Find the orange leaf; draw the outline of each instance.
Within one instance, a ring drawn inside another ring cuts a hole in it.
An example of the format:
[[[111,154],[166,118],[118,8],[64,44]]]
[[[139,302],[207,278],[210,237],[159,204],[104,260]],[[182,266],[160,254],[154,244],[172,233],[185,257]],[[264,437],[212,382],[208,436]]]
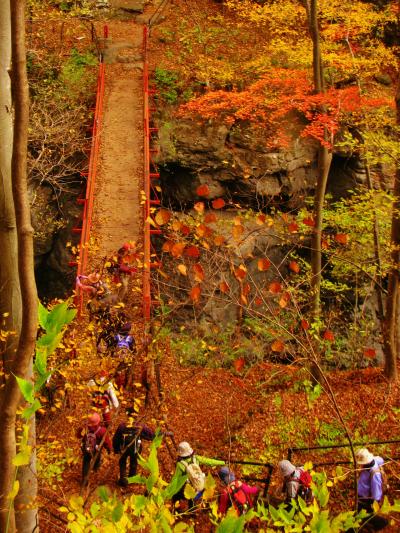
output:
[[[212,201],[212,207],[215,209],[220,209],[224,207],[225,206],[225,202],[222,198],[218,198]]]
[[[249,283],[245,283],[242,288],[242,294],[247,295],[245,296],[249,295],[251,288]]]
[[[240,295],[240,300],[244,305],[248,305],[248,301],[246,295],[245,296],[242,292]]]
[[[304,330],[308,330],[310,327],[310,325],[308,321],[304,319],[302,319],[301,322],[301,326]]]
[[[229,285],[224,281],[222,281],[219,286],[220,291],[225,294],[229,292]]]
[[[181,233],[186,236],[190,234],[190,230],[189,226],[185,225],[182,225],[180,229]]]
[[[187,276],[187,268],[185,264],[179,264],[177,267],[177,269],[182,275]]]
[[[271,264],[271,263],[268,258],[261,258],[263,259],[259,259],[257,263],[258,269],[260,271],[264,271],[268,270]]]
[[[173,257],[180,257],[182,254],[185,248],[185,243],[176,243],[172,246],[171,251],[171,253]]]
[[[196,202],[194,205],[194,209],[200,214],[204,212],[204,203],[202,202]]]
[[[262,298],[258,297],[256,297],[254,301],[255,305],[259,306],[263,304],[263,302]]]
[[[297,223],[296,222],[292,222],[288,225],[288,229],[290,233],[294,233],[298,231],[299,227]]]
[[[376,356],[376,350],[372,348],[365,348],[364,351],[364,356],[370,358],[375,358]]]
[[[200,250],[195,246],[190,246],[185,249],[184,254],[189,257],[196,258],[198,258],[200,255]]]
[[[289,302],[290,300],[290,294],[286,292],[286,293],[283,294],[279,301],[279,305],[281,308],[285,308]]]
[[[208,236],[212,230],[209,227],[202,223],[196,229],[196,234],[200,237]]]
[[[337,243],[345,245],[348,243],[348,235],[343,233],[337,233],[334,238]]]
[[[238,268],[235,269],[234,274],[236,278],[240,281],[244,279],[246,275],[247,270],[245,266],[241,264]]]
[[[155,218],[155,222],[160,226],[166,224],[170,219],[172,215],[171,212],[165,209],[161,209],[156,213]]]
[[[284,351],[285,347],[285,346],[283,342],[279,340],[275,340],[272,344],[271,346],[271,350],[274,352],[279,352],[277,353]]]
[[[335,340],[334,333],[330,330],[325,330],[325,332],[323,334],[323,339],[328,341],[330,342],[334,342]]]
[[[194,264],[192,268],[193,268],[194,276],[196,281],[201,282],[204,280],[204,270],[201,264],[197,263],[195,264]]]
[[[241,371],[244,367],[245,363],[245,359],[242,357],[241,357],[234,360],[233,365],[235,369],[237,372],[241,372]]]
[[[315,226],[315,222],[313,218],[311,217],[305,217],[302,222],[306,225],[310,227],[314,227]]]
[[[321,244],[321,248],[324,249],[328,249],[329,247],[329,243],[326,239],[322,239]]]
[[[179,231],[182,227],[182,222],[181,222],[178,220],[174,220],[172,223],[172,229],[175,231]]]
[[[201,287],[197,285],[193,287],[190,292],[190,297],[193,302],[196,303],[199,301],[201,293]]]
[[[171,252],[171,250],[174,244],[172,241],[165,241],[162,247],[162,251],[165,252]]]
[[[266,215],[262,214],[258,214],[256,218],[256,224],[259,225],[263,225],[265,223],[266,219]]]
[[[235,240],[237,240],[240,238],[244,231],[244,227],[240,225],[234,225],[232,229],[232,234]]]
[[[218,246],[222,245],[225,241],[225,237],[221,235],[216,235],[214,239],[214,242],[216,246]]]
[[[208,223],[217,222],[218,218],[216,214],[214,213],[207,213],[204,219],[205,223]]]
[[[289,269],[293,272],[295,273],[299,273],[300,272],[300,268],[299,264],[295,261],[290,261],[289,265]]]
[[[204,184],[197,187],[196,192],[198,196],[202,196],[207,197],[210,193],[210,191],[208,185]]]
[[[282,287],[281,283],[275,281],[269,284],[269,291],[272,293],[277,294],[281,292],[282,288]]]

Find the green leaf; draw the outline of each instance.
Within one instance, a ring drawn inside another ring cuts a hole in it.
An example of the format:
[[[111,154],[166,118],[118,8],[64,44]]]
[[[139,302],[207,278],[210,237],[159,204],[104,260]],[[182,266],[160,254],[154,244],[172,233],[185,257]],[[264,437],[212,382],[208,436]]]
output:
[[[245,515],[238,517],[232,514],[228,514],[221,522],[217,528],[216,533],[243,533],[243,528],[246,520]]]
[[[13,465],[18,467],[21,466],[29,465],[31,457],[32,450],[32,446],[27,445],[23,447],[23,448],[20,452],[16,454],[12,461]]]
[[[104,486],[100,486],[99,488],[98,486],[98,491],[97,491],[100,498],[103,502],[108,502],[109,500],[109,496],[108,489]]]
[[[184,495],[186,499],[194,499],[196,495],[196,492],[194,488],[189,483],[187,484],[186,485],[184,491]]]
[[[47,328],[47,320],[49,313],[49,311],[42,305],[40,301],[39,300],[38,309],[38,318],[39,324],[45,331]]]
[[[61,331],[64,327],[72,321],[76,314],[76,309],[68,309],[68,305],[69,307],[71,301],[67,300],[56,305],[49,313],[47,320],[47,326],[46,331],[57,333]]]
[[[12,500],[14,500],[17,495],[19,491],[19,481],[17,480],[15,480],[13,484],[12,490],[10,492],[7,496],[7,499]]]
[[[34,366],[34,370],[40,375],[46,374],[45,373],[47,369],[47,349],[40,349],[37,345],[36,349]]]
[[[46,372],[45,374],[38,376],[34,384],[34,391],[37,392],[41,389],[47,380],[51,375],[53,373],[49,372]]]
[[[32,382],[24,379],[17,376],[15,376],[16,379],[20,390],[25,400],[30,403],[33,403],[34,399],[34,386]]]
[[[120,521],[123,515],[124,509],[124,507],[122,503],[118,501],[117,505],[115,507],[112,512],[112,521],[115,523]]]
[[[145,484],[147,480],[147,478],[141,475],[134,475],[136,476],[128,477],[128,482],[130,483],[141,484]]]
[[[40,402],[36,397],[31,405],[24,409],[21,416],[26,420],[29,420],[34,414],[34,413],[42,407]]]

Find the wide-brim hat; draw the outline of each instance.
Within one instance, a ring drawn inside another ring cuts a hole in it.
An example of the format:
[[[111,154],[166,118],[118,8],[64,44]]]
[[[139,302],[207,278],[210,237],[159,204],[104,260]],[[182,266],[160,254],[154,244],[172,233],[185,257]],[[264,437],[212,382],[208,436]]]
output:
[[[289,460],[281,460],[278,465],[280,471],[283,476],[286,477],[292,475],[296,468]]]
[[[178,456],[181,457],[187,457],[193,454],[194,453],[192,448],[191,447],[188,442],[184,441],[180,443],[179,443],[177,451]]]
[[[362,448],[356,452],[356,460],[357,464],[361,465],[365,465],[371,463],[374,459],[374,457],[372,453],[366,448]]]

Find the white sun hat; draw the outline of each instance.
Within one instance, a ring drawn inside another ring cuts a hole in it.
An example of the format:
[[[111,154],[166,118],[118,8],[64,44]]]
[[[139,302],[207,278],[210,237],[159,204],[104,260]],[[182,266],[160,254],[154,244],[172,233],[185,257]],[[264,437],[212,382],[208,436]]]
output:
[[[362,448],[356,452],[356,458],[357,464],[361,465],[365,465],[371,463],[374,459],[374,457],[372,453],[366,448]]]
[[[193,454],[193,450],[189,444],[188,442],[184,441],[180,443],[179,443],[177,451],[178,456],[181,457],[187,457]]]

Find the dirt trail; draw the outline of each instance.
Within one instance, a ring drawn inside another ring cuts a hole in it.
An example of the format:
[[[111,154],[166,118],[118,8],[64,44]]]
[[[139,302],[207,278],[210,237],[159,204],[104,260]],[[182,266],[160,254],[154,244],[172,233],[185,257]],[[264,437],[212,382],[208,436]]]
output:
[[[105,52],[105,90],[103,122],[101,132],[100,155],[95,190],[94,214],[92,228],[92,233],[96,241],[96,255],[100,258],[111,255],[126,241],[141,241],[142,211],[140,204],[140,192],[143,187],[143,105],[142,82],[142,62],[141,51],[143,26],[134,22],[112,21],[109,24],[109,36]]]

